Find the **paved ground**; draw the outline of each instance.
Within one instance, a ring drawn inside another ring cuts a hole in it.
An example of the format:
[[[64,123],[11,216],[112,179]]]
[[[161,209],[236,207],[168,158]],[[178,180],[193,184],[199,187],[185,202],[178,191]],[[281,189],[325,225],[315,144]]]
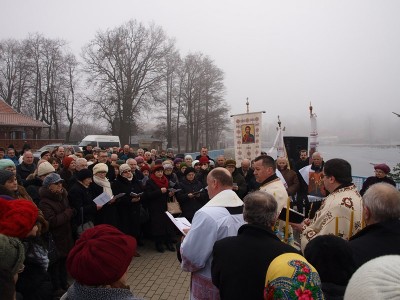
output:
[[[154,243],[148,240],[145,240],[145,247],[138,247],[138,251],[141,255],[141,257],[135,257],[132,262],[128,272],[128,282],[133,293],[145,299],[189,299],[190,273],[181,271],[179,263],[176,256],[176,252],[167,251],[164,253],[157,252],[154,247]]]

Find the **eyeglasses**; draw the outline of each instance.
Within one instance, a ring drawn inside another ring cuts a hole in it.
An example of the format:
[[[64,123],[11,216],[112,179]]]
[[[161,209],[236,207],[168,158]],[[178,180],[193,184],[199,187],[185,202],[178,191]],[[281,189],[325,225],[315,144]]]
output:
[[[129,170],[126,170],[121,173],[131,173],[133,171]]]

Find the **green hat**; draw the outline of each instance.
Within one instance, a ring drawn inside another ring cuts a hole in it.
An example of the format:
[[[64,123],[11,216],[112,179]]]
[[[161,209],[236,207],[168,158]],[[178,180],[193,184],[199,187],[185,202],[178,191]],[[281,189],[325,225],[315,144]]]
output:
[[[13,161],[9,159],[0,159],[0,170],[3,170],[8,167],[14,167],[14,168],[16,167]]]
[[[0,234],[0,268],[10,270],[14,276],[16,274],[23,263],[25,258],[24,246],[19,240],[18,238],[9,237],[4,235]]]

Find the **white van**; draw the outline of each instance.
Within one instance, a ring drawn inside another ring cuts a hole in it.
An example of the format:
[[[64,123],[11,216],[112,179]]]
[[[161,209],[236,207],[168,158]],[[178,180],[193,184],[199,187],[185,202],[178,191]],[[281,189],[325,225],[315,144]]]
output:
[[[79,146],[84,147],[88,145],[92,145],[94,147],[99,147],[103,149],[104,149],[112,147],[121,147],[120,140],[119,136],[105,135],[88,135],[83,139],[79,145]]]

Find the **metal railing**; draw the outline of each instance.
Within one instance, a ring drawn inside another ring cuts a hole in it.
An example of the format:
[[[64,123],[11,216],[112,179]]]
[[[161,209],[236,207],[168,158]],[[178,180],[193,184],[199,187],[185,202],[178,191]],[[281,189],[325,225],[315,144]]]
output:
[[[366,181],[367,177],[356,176],[352,176],[353,180],[354,185],[355,184],[359,191],[360,191],[364,182]],[[400,183],[396,183],[396,187],[399,191],[400,189]]]

